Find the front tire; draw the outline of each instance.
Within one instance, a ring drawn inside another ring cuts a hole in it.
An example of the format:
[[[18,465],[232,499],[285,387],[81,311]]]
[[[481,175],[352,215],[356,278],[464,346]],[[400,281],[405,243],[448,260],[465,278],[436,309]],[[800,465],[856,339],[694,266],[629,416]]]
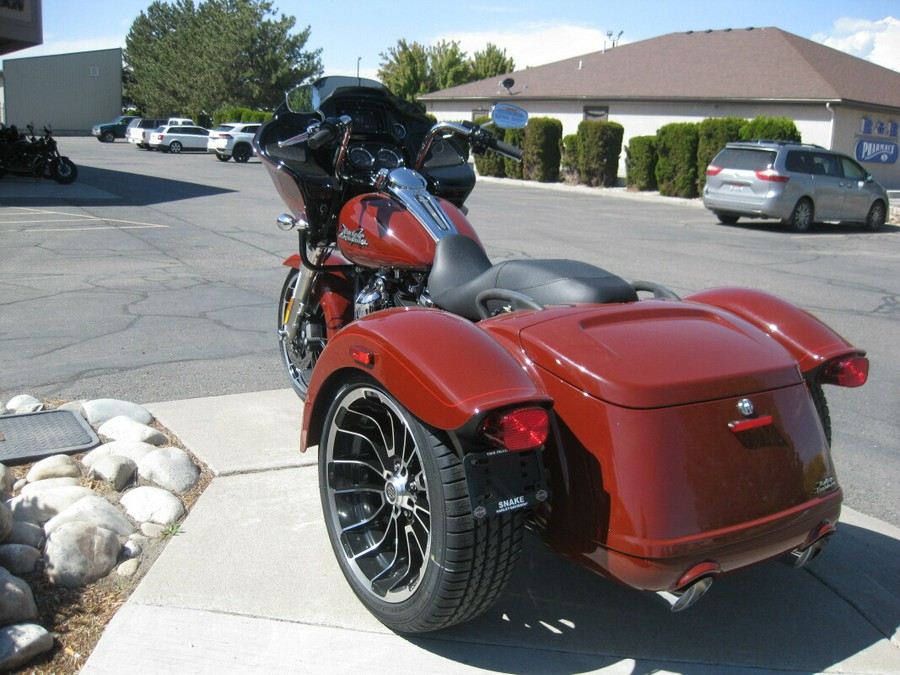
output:
[[[61,157],[52,161],[51,168],[51,177],[57,182],[61,184],[70,184],[76,180],[78,173],[77,166],[69,159],[65,157]]]
[[[372,379],[357,376],[341,386],[326,416],[319,452],[320,493],[328,535],[341,570],[355,594],[371,613],[392,630],[405,634],[438,630],[473,618],[491,607],[509,582],[520,555],[523,531],[522,512],[509,513],[483,520],[473,518],[462,462],[442,432],[429,429]]]
[[[300,271],[291,267],[283,286],[278,307],[278,332],[281,357],[292,387],[301,399],[305,399],[312,373],[318,358],[325,346],[327,337],[324,315],[321,307],[317,302],[307,308],[294,341],[288,340],[286,324],[289,316],[295,288]]]
[[[102,134],[101,138],[102,142],[107,143],[113,143],[116,139],[114,132],[108,131]]]
[[[814,221],[814,207],[812,201],[807,198],[802,198],[797,203],[788,221],[788,223],[793,231],[798,232],[804,232],[808,231]]]
[[[726,225],[733,225],[737,223],[739,218],[738,216],[723,214],[717,214],[716,215],[720,223]]]
[[[885,225],[886,219],[886,211],[885,204],[879,200],[872,205],[867,215],[865,223],[867,229],[874,232],[879,231]]]
[[[219,161],[226,162],[231,158],[227,155],[223,155],[216,153],[216,157]]]
[[[240,163],[246,163],[250,158],[252,154],[250,147],[244,144],[236,146],[233,150],[233,158],[235,162]]]

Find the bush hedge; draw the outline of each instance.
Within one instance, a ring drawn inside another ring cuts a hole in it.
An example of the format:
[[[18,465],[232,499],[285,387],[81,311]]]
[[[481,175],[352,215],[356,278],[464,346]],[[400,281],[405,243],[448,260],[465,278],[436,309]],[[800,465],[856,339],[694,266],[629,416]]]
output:
[[[616,183],[619,160],[621,153],[624,128],[621,124],[606,121],[585,120],[579,123],[577,134],[578,140],[578,163],[579,181],[587,185],[609,187]]]
[[[742,125],[740,129],[740,140],[751,140],[758,139],[801,142],[801,135],[792,119],[781,117],[764,117],[760,116]]]
[[[491,151],[489,151],[481,155],[475,155],[474,160],[476,169],[481,176],[502,177],[506,176],[503,156]],[[504,130],[492,124],[489,117],[480,117],[474,121],[500,140],[504,140]]]
[[[655,171],[658,158],[656,140],[656,136],[636,136],[629,139],[629,144],[626,148],[626,185],[641,191],[657,190],[657,185]]]
[[[557,119],[545,117],[537,117],[529,120],[524,131],[524,136],[522,168],[525,179],[541,182],[555,182],[559,180],[561,157],[562,122]]]
[[[524,179],[523,162],[522,162],[503,157],[505,174],[507,178]],[[507,143],[520,148],[524,148],[525,134],[525,129],[506,129],[503,140]]]
[[[562,177],[565,182],[578,182],[578,173],[579,151],[578,138],[577,134],[570,134],[563,137],[561,143],[561,169]]]
[[[656,135],[658,158],[655,174],[659,191],[661,195],[693,198],[697,196],[697,171],[698,123],[681,122],[669,124],[659,128]]]
[[[741,128],[747,123],[744,118],[736,117],[726,117],[724,118],[709,118],[700,122],[698,129],[697,170],[698,185],[701,192],[706,180],[706,169],[718,153],[725,147],[726,143],[740,140]]]
[[[256,111],[241,107],[232,107],[217,112],[213,115],[212,120],[213,126],[218,126],[224,123],[238,122],[247,123],[262,123],[267,121],[272,118],[273,113],[265,111]]]

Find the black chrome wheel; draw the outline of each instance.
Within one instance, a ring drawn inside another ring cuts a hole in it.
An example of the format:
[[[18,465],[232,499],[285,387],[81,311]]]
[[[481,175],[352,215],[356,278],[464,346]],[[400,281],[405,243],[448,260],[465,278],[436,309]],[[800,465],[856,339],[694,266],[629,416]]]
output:
[[[355,377],[338,390],[326,417],[319,450],[320,492],[328,534],[342,572],[358,598],[382,623],[399,632],[414,633],[440,629],[470,619],[489,608],[505,588],[519,558],[523,528],[521,511],[479,521],[473,517],[461,461],[442,433],[429,429],[373,380]]]

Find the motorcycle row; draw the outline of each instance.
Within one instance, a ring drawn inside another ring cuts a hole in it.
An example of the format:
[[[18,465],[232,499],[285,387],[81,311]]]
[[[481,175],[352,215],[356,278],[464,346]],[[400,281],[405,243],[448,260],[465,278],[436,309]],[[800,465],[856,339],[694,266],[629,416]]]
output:
[[[50,178],[61,184],[70,184],[76,180],[78,172],[77,166],[67,157],[60,155],[56,140],[52,135],[52,129],[44,127],[42,136],[36,136],[33,125],[28,124],[28,134],[19,131],[15,126],[7,127],[0,125],[0,179],[7,173],[38,178]]]

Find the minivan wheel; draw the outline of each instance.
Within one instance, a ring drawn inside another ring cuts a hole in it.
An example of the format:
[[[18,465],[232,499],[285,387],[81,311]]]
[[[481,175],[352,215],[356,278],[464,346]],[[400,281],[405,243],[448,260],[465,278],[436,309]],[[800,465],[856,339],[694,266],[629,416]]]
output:
[[[868,213],[865,224],[867,229],[871,231],[878,231],[883,227],[886,221],[886,211],[884,203],[880,201],[876,201],[871,207]]]
[[[739,218],[738,216],[722,214],[717,213],[716,215],[718,219],[721,224],[730,225],[736,224]]]
[[[814,208],[812,203],[808,198],[803,198],[798,202],[793,211],[788,222],[792,230],[796,232],[803,232],[808,231],[813,222],[814,216]]]

